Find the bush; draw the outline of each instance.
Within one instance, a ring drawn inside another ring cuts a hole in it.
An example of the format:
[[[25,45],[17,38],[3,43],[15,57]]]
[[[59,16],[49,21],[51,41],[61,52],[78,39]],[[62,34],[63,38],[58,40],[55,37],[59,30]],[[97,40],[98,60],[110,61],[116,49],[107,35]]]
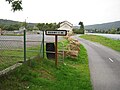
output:
[[[77,29],[73,29],[73,33],[78,34],[84,34],[84,30]]]

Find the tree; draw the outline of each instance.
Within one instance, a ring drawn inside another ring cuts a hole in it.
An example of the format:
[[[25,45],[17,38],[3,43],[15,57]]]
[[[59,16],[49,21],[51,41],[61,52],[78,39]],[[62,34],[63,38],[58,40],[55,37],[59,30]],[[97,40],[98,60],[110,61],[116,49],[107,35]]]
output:
[[[120,28],[117,28],[116,34],[120,34]]]
[[[81,34],[84,34],[84,26],[83,22],[80,21],[79,23],[80,27],[80,30]]]
[[[45,30],[44,26],[45,28],[45,23],[39,23],[36,25],[39,29],[40,30]]]
[[[82,23],[81,21],[79,22],[80,28],[84,29],[83,21]]]
[[[28,24],[29,23],[23,22],[21,22],[21,27],[23,27],[27,28]]]
[[[2,29],[0,27],[0,35],[2,35]]]
[[[13,12],[17,11],[18,9],[19,11],[23,9],[22,6],[22,0],[6,0],[10,5],[11,3],[11,5]]]
[[[39,29],[40,30],[57,30],[57,29],[59,26],[59,24],[53,23],[39,23],[36,25]]]
[[[20,24],[13,24],[15,25],[10,25],[12,26],[12,30],[19,30],[20,26]]]
[[[4,25],[2,24],[0,24],[0,28],[3,29]]]
[[[120,31],[120,28],[117,28],[117,31]]]

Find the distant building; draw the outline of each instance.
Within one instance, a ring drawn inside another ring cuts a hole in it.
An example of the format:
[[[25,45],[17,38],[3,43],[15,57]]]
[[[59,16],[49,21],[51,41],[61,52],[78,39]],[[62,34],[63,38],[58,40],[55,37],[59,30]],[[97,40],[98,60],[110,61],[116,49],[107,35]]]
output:
[[[38,27],[34,25],[33,30],[39,30],[39,28]]]
[[[60,30],[67,30],[68,33],[72,34],[73,32],[73,24],[71,24],[71,23],[67,21],[64,21],[60,23],[60,28],[57,29]]]
[[[19,31],[21,31],[25,30],[25,27],[21,27],[20,26]]]

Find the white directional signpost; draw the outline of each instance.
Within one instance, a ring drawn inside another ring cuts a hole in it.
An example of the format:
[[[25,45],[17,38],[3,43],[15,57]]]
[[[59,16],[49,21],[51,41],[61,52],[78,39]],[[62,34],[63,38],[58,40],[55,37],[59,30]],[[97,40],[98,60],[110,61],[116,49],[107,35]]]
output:
[[[57,53],[58,55],[57,44],[57,36],[66,36],[67,35],[67,31],[65,30],[49,30],[45,31],[45,34],[48,35],[54,35],[55,37],[55,63],[56,67],[58,63],[58,57]]]
[[[48,30],[47,32],[46,30],[46,35],[53,35],[62,36],[66,36],[67,35],[67,31],[65,30]]]

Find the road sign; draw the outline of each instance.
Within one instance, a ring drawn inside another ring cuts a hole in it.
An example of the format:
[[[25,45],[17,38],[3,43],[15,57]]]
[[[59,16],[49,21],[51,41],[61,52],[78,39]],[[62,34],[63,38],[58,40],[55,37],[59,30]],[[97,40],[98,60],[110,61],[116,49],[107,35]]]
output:
[[[45,31],[46,35],[54,35],[55,37],[55,64],[57,67],[58,61],[58,56],[57,53],[58,55],[57,44],[57,36],[66,36],[67,35],[67,31],[65,30],[48,30],[50,31]]]
[[[65,30],[47,30],[46,33],[46,35],[55,35],[62,36],[66,36],[67,35],[67,31]]]

